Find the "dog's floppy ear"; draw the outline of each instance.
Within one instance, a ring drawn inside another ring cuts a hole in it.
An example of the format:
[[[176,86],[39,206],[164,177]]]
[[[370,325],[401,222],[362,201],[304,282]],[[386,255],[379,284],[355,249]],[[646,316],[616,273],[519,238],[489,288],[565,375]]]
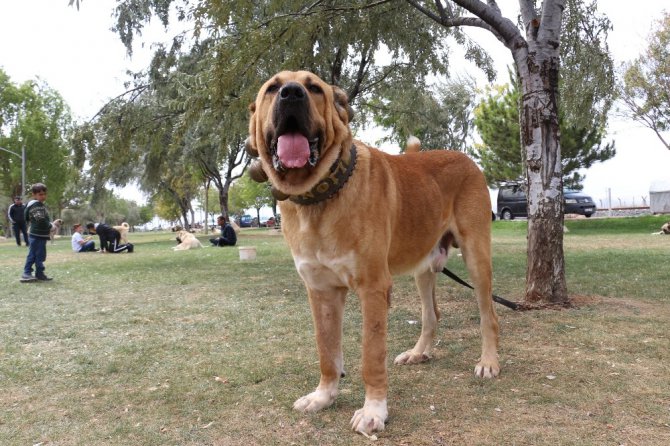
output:
[[[354,112],[350,105],[349,105],[347,93],[342,89],[336,86],[332,86],[334,97],[335,106],[337,111],[340,118],[343,122],[347,123],[351,122],[354,116]]]
[[[255,138],[255,132],[256,128],[255,117],[256,105],[254,101],[249,105],[250,117],[250,125],[249,136],[245,142],[245,147],[248,154],[253,158],[257,158],[259,155],[258,151],[256,147]]]

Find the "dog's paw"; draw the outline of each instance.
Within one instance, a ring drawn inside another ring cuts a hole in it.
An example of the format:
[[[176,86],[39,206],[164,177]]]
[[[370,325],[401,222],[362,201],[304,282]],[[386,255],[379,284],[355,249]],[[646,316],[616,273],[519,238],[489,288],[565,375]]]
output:
[[[296,400],[293,406],[294,410],[302,412],[315,412],[330,406],[334,401],[337,395],[337,391],[326,391],[317,389],[317,390]]]
[[[481,360],[476,366],[474,372],[477,377],[490,379],[494,378],[498,376],[500,372],[500,368],[499,364],[497,360]]]
[[[366,401],[363,407],[355,412],[351,420],[351,425],[353,430],[362,434],[369,435],[374,432],[380,432],[384,430],[385,424],[388,417],[387,402],[386,400],[366,400]]]
[[[409,365],[422,363],[427,362],[431,357],[424,353],[418,354],[414,354],[412,350],[407,351],[402,353],[395,358],[394,363],[396,365]]]

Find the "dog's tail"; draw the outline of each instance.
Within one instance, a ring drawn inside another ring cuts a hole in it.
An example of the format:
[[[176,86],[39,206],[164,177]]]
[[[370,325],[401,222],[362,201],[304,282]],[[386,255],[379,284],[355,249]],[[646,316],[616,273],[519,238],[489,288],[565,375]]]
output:
[[[415,153],[420,151],[421,149],[421,141],[416,137],[412,135],[408,139],[406,143],[405,152],[406,153]]]
[[[122,226],[127,229],[129,229],[129,224],[126,222],[122,222],[121,225]]]

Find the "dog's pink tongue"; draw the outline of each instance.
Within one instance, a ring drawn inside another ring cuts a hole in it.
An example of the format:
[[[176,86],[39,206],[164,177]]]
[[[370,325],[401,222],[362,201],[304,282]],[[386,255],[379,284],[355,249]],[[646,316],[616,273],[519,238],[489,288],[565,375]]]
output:
[[[306,137],[298,133],[294,133],[290,134],[284,134],[278,138],[277,151],[278,156],[282,164],[288,168],[299,168],[304,166],[308,162],[310,154],[309,142]]]

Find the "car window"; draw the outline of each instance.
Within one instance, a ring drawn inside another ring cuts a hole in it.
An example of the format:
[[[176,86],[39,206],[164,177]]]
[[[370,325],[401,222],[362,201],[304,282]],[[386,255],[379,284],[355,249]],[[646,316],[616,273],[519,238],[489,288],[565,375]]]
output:
[[[501,193],[502,198],[506,200],[517,199],[521,199],[525,197],[524,193],[520,187],[515,187],[513,188],[505,188],[501,189]]]

